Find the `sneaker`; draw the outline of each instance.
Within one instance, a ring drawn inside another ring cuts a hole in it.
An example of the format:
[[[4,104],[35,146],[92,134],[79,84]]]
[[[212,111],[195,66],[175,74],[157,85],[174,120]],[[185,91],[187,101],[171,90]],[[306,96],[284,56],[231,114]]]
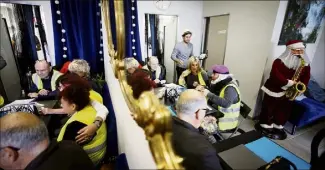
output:
[[[278,125],[273,123],[274,124],[272,124],[275,129],[279,129],[280,130],[284,128],[282,125]]]
[[[266,124],[260,124],[261,127],[266,129],[270,129],[273,128],[273,124],[270,125]]]

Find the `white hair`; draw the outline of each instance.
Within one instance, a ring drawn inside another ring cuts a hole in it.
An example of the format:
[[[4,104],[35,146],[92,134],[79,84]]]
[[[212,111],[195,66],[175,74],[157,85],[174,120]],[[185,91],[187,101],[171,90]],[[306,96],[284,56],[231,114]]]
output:
[[[140,64],[139,63],[137,60],[132,57],[128,57],[130,58],[126,58],[124,59],[125,65],[125,69],[134,68],[138,68]]]
[[[68,70],[73,73],[83,73],[88,77],[90,74],[90,67],[87,61],[82,59],[76,59],[72,61],[69,65]]]
[[[283,64],[290,69],[294,69],[295,70],[300,66],[301,60],[296,56],[291,53],[291,49],[289,48],[287,48],[284,53],[281,54],[279,58],[283,63]],[[305,50],[303,55],[301,55],[302,57],[305,61],[306,65],[308,65],[309,61],[310,63],[308,56],[307,57]]]
[[[191,89],[189,90],[187,90],[182,93],[179,98],[176,105],[176,109],[178,114],[195,115],[194,113],[200,109],[207,107],[207,102],[204,96],[200,94],[198,94],[199,92],[195,90]]]

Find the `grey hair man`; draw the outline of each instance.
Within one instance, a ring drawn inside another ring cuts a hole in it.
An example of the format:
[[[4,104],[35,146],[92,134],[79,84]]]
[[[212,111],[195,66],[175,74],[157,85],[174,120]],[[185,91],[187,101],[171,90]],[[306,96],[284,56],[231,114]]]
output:
[[[183,92],[180,96],[177,102],[176,107],[177,113],[177,117],[173,117],[173,135],[172,140],[175,153],[184,158],[183,165],[185,169],[198,169],[202,170],[209,169],[217,170],[222,169],[214,147],[209,141],[208,137],[203,135],[199,132],[199,128],[206,114],[207,106],[207,102],[203,94],[193,89],[190,89]]]
[[[34,115],[29,113],[12,113],[0,118],[0,134],[1,138],[0,145],[0,167],[6,170],[13,169],[38,170],[42,169],[46,170],[63,169],[92,169],[93,167],[92,162],[84,151],[77,145],[73,143],[61,142],[63,143],[50,142],[47,129],[44,123]]]
[[[87,61],[82,59],[77,59],[73,60],[70,64],[69,63],[68,70],[71,72],[79,75],[80,77],[87,78],[90,76],[90,67]]]

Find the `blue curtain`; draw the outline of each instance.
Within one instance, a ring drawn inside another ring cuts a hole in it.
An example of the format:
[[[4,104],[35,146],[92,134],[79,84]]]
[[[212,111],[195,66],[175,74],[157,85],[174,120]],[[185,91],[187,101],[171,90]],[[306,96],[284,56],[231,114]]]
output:
[[[155,25],[156,21],[156,15],[154,14],[149,14],[149,22],[150,30],[151,38],[150,38],[152,54],[150,55],[155,56],[157,56],[156,50],[157,46],[156,48],[157,45],[156,42],[157,38]]]
[[[59,66],[63,65],[66,61],[70,61],[74,59],[84,59],[88,61],[91,67],[92,73],[103,73],[104,69],[102,40],[101,27],[101,8],[99,4],[100,0],[51,0],[52,15],[53,23],[54,34],[55,48],[55,54],[56,64]],[[61,25],[59,22],[60,19]]]
[[[125,35],[126,41],[125,45],[126,53],[125,52],[126,57],[133,57],[139,61],[140,62],[142,61],[141,46],[140,41],[139,30],[138,15],[137,4],[137,0],[124,0],[124,6],[125,26]]]

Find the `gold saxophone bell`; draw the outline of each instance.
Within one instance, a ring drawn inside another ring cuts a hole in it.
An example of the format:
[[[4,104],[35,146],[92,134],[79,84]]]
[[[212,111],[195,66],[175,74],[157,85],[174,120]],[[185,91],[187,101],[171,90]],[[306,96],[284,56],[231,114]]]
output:
[[[290,101],[296,100],[294,99],[301,94],[303,94],[306,90],[306,85],[301,82],[296,83],[294,86],[293,86],[289,88],[286,92],[286,97],[289,98]]]

